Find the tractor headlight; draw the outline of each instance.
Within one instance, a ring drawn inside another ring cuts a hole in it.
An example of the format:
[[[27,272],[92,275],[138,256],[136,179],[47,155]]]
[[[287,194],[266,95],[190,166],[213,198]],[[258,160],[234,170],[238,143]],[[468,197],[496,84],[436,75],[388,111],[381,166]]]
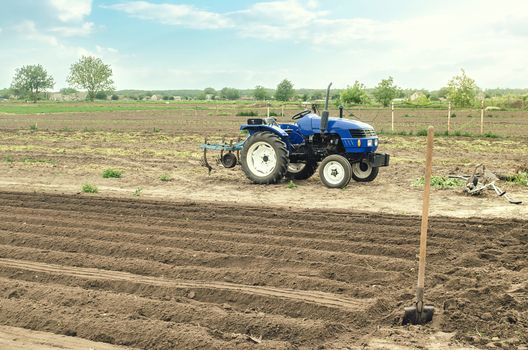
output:
[[[361,139],[358,139],[358,147],[361,147]]]
[[[374,142],[374,146],[378,146],[378,139],[375,139]]]
[[[367,141],[367,146],[370,147],[374,146],[373,145],[373,141],[374,140],[370,139]]]

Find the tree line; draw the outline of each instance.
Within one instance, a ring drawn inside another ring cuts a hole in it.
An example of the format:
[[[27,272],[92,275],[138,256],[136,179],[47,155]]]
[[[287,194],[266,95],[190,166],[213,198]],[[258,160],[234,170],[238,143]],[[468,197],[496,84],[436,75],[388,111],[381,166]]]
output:
[[[448,85],[437,91],[402,89],[395,84],[393,77],[384,78],[373,88],[368,88],[362,83],[358,81],[342,90],[335,90],[331,98],[334,104],[346,106],[380,104],[386,107],[396,100],[405,98],[418,106],[424,106],[442,100],[450,101],[455,107],[469,107],[477,105],[484,98],[494,99],[499,105],[504,99],[500,100],[502,90],[498,89],[484,91],[478,88],[474,80],[467,75],[462,69],[460,73],[449,80]],[[120,98],[114,91],[111,67],[99,58],[88,56],[84,56],[71,65],[69,74],[66,80],[70,86],[59,91],[64,95],[76,93],[78,88],[86,91],[86,99],[92,101],[96,99],[107,99],[110,94],[112,99],[116,100]],[[33,101],[43,98],[46,91],[53,88],[55,84],[54,78],[46,71],[41,64],[24,66],[16,70],[9,91],[0,92],[0,97],[7,96],[9,92],[18,98]],[[292,82],[284,78],[274,89],[269,89],[259,85],[244,95],[260,101],[276,100],[285,102],[294,100],[309,101],[324,99],[324,90],[314,90],[310,91],[303,89],[296,91]],[[179,96],[187,99],[208,100],[237,100],[242,97],[241,90],[230,87],[225,87],[218,91],[211,87],[207,87],[202,91],[191,96]],[[528,99],[527,90],[511,90],[514,99],[512,104],[511,95],[507,96],[509,102],[515,108],[524,108]],[[139,93],[120,96],[130,99],[148,99],[152,94]],[[159,99],[168,100],[173,100],[175,96],[164,95]]]

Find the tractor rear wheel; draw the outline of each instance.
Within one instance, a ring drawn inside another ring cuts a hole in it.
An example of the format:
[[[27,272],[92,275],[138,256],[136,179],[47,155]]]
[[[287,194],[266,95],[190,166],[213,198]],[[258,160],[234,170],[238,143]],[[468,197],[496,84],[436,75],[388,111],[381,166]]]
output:
[[[311,177],[316,171],[317,167],[317,163],[314,161],[308,161],[305,163],[289,163],[288,170],[286,174],[286,178],[288,179],[301,180],[305,180]]]
[[[270,132],[259,132],[250,136],[244,143],[243,149],[241,150],[240,159],[243,171],[249,179],[258,184],[273,184],[279,182],[286,174],[288,166],[288,152],[285,143],[276,135]]]
[[[369,163],[365,161],[360,161],[362,162],[352,163],[352,177],[355,181],[360,182],[370,182],[374,180],[377,176],[379,172],[379,167],[372,167]]]
[[[322,182],[326,187],[333,188],[343,188],[347,186],[351,179],[352,175],[352,168],[350,163],[345,157],[338,155],[334,154],[324,158],[319,167],[319,172],[320,178]]]

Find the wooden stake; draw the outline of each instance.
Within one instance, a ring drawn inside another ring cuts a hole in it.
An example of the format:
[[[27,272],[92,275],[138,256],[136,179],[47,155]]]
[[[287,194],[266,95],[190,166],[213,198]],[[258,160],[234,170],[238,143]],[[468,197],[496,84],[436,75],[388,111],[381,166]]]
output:
[[[284,117],[284,105],[282,105],[282,109],[281,116]]]
[[[448,133],[450,132],[450,128],[451,112],[451,103],[449,100],[448,109],[448,116],[447,131]]]
[[[268,105],[267,110],[267,116],[269,119],[270,115],[270,108]]]
[[[420,240],[419,263],[418,284],[418,288],[424,288],[425,278],[425,269],[426,257],[427,239],[430,195],[430,188],[432,172],[432,157],[433,145],[434,127],[430,125],[428,129],[426,158],[425,179],[425,184],[423,198],[422,218],[421,225]]]
[[[481,111],[480,132],[481,136],[483,134],[484,126],[484,100],[481,100]]]
[[[394,102],[392,102],[391,105],[391,129],[393,133],[394,131]]]

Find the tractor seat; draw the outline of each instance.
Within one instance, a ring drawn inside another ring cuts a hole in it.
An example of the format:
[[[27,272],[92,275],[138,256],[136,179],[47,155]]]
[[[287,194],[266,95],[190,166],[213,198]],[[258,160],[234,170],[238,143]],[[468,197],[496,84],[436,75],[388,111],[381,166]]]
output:
[[[247,124],[250,125],[261,125],[265,124],[264,120],[261,118],[250,118],[247,120]]]

